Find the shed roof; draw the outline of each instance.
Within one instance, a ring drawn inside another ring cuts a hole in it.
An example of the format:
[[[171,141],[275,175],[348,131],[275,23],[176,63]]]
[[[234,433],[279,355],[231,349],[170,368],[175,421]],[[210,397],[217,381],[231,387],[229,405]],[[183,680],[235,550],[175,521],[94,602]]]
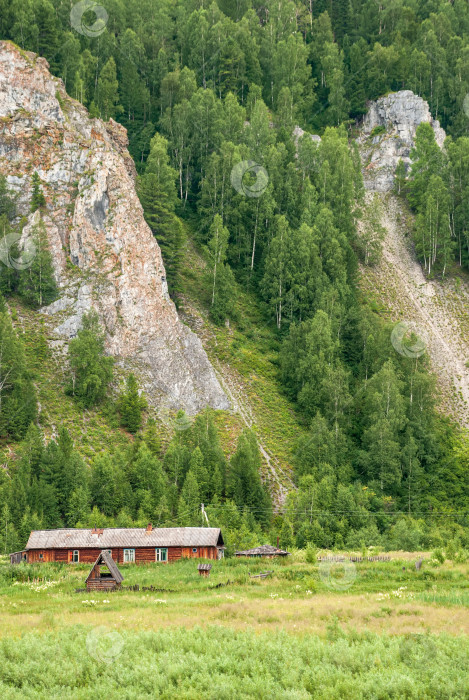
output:
[[[200,547],[213,546],[224,547],[223,537],[219,528],[212,528],[181,527],[177,528],[156,528],[149,531],[144,528],[107,528],[94,533],[92,529],[64,529],[32,531],[25,550],[35,549],[88,548],[102,549],[117,547],[131,548],[138,547],[167,547],[171,546],[188,547]]]
[[[248,556],[277,555],[281,556],[290,554],[288,551],[279,549],[277,547],[269,545],[263,545],[252,549],[240,551],[235,552],[235,555]]]
[[[103,551],[98,555],[97,559],[93,565],[87,578],[86,581],[89,579],[95,567],[100,564],[105,564],[108,568],[113,578],[117,583],[121,583],[124,579],[121,573],[111,555],[107,551]]]

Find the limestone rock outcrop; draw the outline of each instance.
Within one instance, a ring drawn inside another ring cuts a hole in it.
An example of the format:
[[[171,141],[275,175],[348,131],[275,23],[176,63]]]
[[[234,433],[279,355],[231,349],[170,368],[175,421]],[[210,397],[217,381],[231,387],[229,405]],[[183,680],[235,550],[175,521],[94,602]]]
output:
[[[30,215],[31,175],[37,170],[47,202],[43,216],[61,297],[44,311],[53,321],[57,337],[71,338],[79,330],[82,314],[92,307],[97,311],[105,329],[107,351],[138,372],[151,402],[155,404],[162,402],[193,414],[207,405],[217,408],[228,408],[229,404],[198,337],[180,321],[175,307],[168,295],[165,270],[158,244],[145,221],[135,188],[135,167],[126,147],[128,143],[125,129],[112,120],[107,123],[91,118],[85,108],[67,95],[62,81],[50,75],[46,61],[7,42],[0,42],[0,172],[6,176],[10,187],[18,193],[18,211],[28,219],[23,238],[37,222],[38,212]]]
[[[430,123],[433,128],[438,145],[442,147],[446,136],[438,121],[433,119],[427,102],[408,89],[384,96],[369,104],[369,110],[364,118],[358,143],[361,147],[362,157],[364,164],[364,184],[367,189],[384,192],[392,190],[395,169],[400,159],[409,167],[410,163],[410,152],[414,144],[417,127],[424,122]]]

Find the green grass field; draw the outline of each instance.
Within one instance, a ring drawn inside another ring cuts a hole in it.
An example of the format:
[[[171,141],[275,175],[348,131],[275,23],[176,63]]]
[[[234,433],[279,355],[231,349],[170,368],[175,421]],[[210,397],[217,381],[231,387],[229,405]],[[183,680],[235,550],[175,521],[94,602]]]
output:
[[[284,562],[227,560],[214,563],[210,578],[199,578],[196,560],[186,560],[166,566],[122,566],[125,587],[139,585],[140,589],[106,593],[74,592],[83,587],[89,569],[86,565],[64,566],[51,564],[10,566],[5,560],[0,565],[0,696],[7,698],[88,698],[97,694],[111,698],[452,698],[469,698],[469,578],[468,564],[433,565],[428,559],[417,572],[410,554],[394,553],[390,562],[363,562],[348,565],[308,564],[299,556]],[[250,578],[249,574],[272,569],[272,574],[264,580]],[[152,585],[161,591],[145,591],[143,587]]]

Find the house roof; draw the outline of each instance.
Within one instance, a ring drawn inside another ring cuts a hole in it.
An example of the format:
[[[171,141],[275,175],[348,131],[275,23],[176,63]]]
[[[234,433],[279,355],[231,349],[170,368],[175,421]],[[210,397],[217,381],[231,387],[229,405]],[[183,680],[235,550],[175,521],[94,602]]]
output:
[[[97,558],[91,569],[86,581],[89,579],[95,567],[99,564],[105,564],[108,568],[113,578],[117,583],[121,583],[124,579],[121,573],[111,555],[106,551],[102,551]]]
[[[178,528],[158,528],[148,531],[144,528],[105,528],[96,532],[91,529],[64,529],[32,531],[26,546],[26,550],[34,549],[87,548],[103,549],[117,547],[131,548],[140,547],[167,547],[171,546],[188,547],[199,547],[216,546],[223,547],[224,543],[220,528],[180,527]]]
[[[235,555],[248,556],[277,555],[287,555],[291,554],[287,551],[279,549],[277,547],[269,545],[264,545],[248,550],[234,552]]]

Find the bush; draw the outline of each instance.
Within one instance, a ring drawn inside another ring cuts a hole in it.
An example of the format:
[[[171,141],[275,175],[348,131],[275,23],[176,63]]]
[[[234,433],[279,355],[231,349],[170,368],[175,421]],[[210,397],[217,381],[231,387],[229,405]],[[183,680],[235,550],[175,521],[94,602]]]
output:
[[[361,549],[365,546],[382,546],[382,537],[378,530],[377,526],[374,523],[357,531],[351,531],[348,535],[346,541],[346,547],[349,549],[356,550]]]
[[[391,529],[387,537],[387,550],[393,550],[416,551],[421,548],[422,536],[422,531],[418,526],[416,521],[411,518],[401,518]]]
[[[317,549],[315,545],[313,543],[309,542],[307,545],[306,550],[306,561],[311,564],[315,564],[317,561]]]
[[[432,554],[432,559],[436,560],[439,564],[444,564],[445,560],[445,556],[442,551],[441,549],[436,549]]]

